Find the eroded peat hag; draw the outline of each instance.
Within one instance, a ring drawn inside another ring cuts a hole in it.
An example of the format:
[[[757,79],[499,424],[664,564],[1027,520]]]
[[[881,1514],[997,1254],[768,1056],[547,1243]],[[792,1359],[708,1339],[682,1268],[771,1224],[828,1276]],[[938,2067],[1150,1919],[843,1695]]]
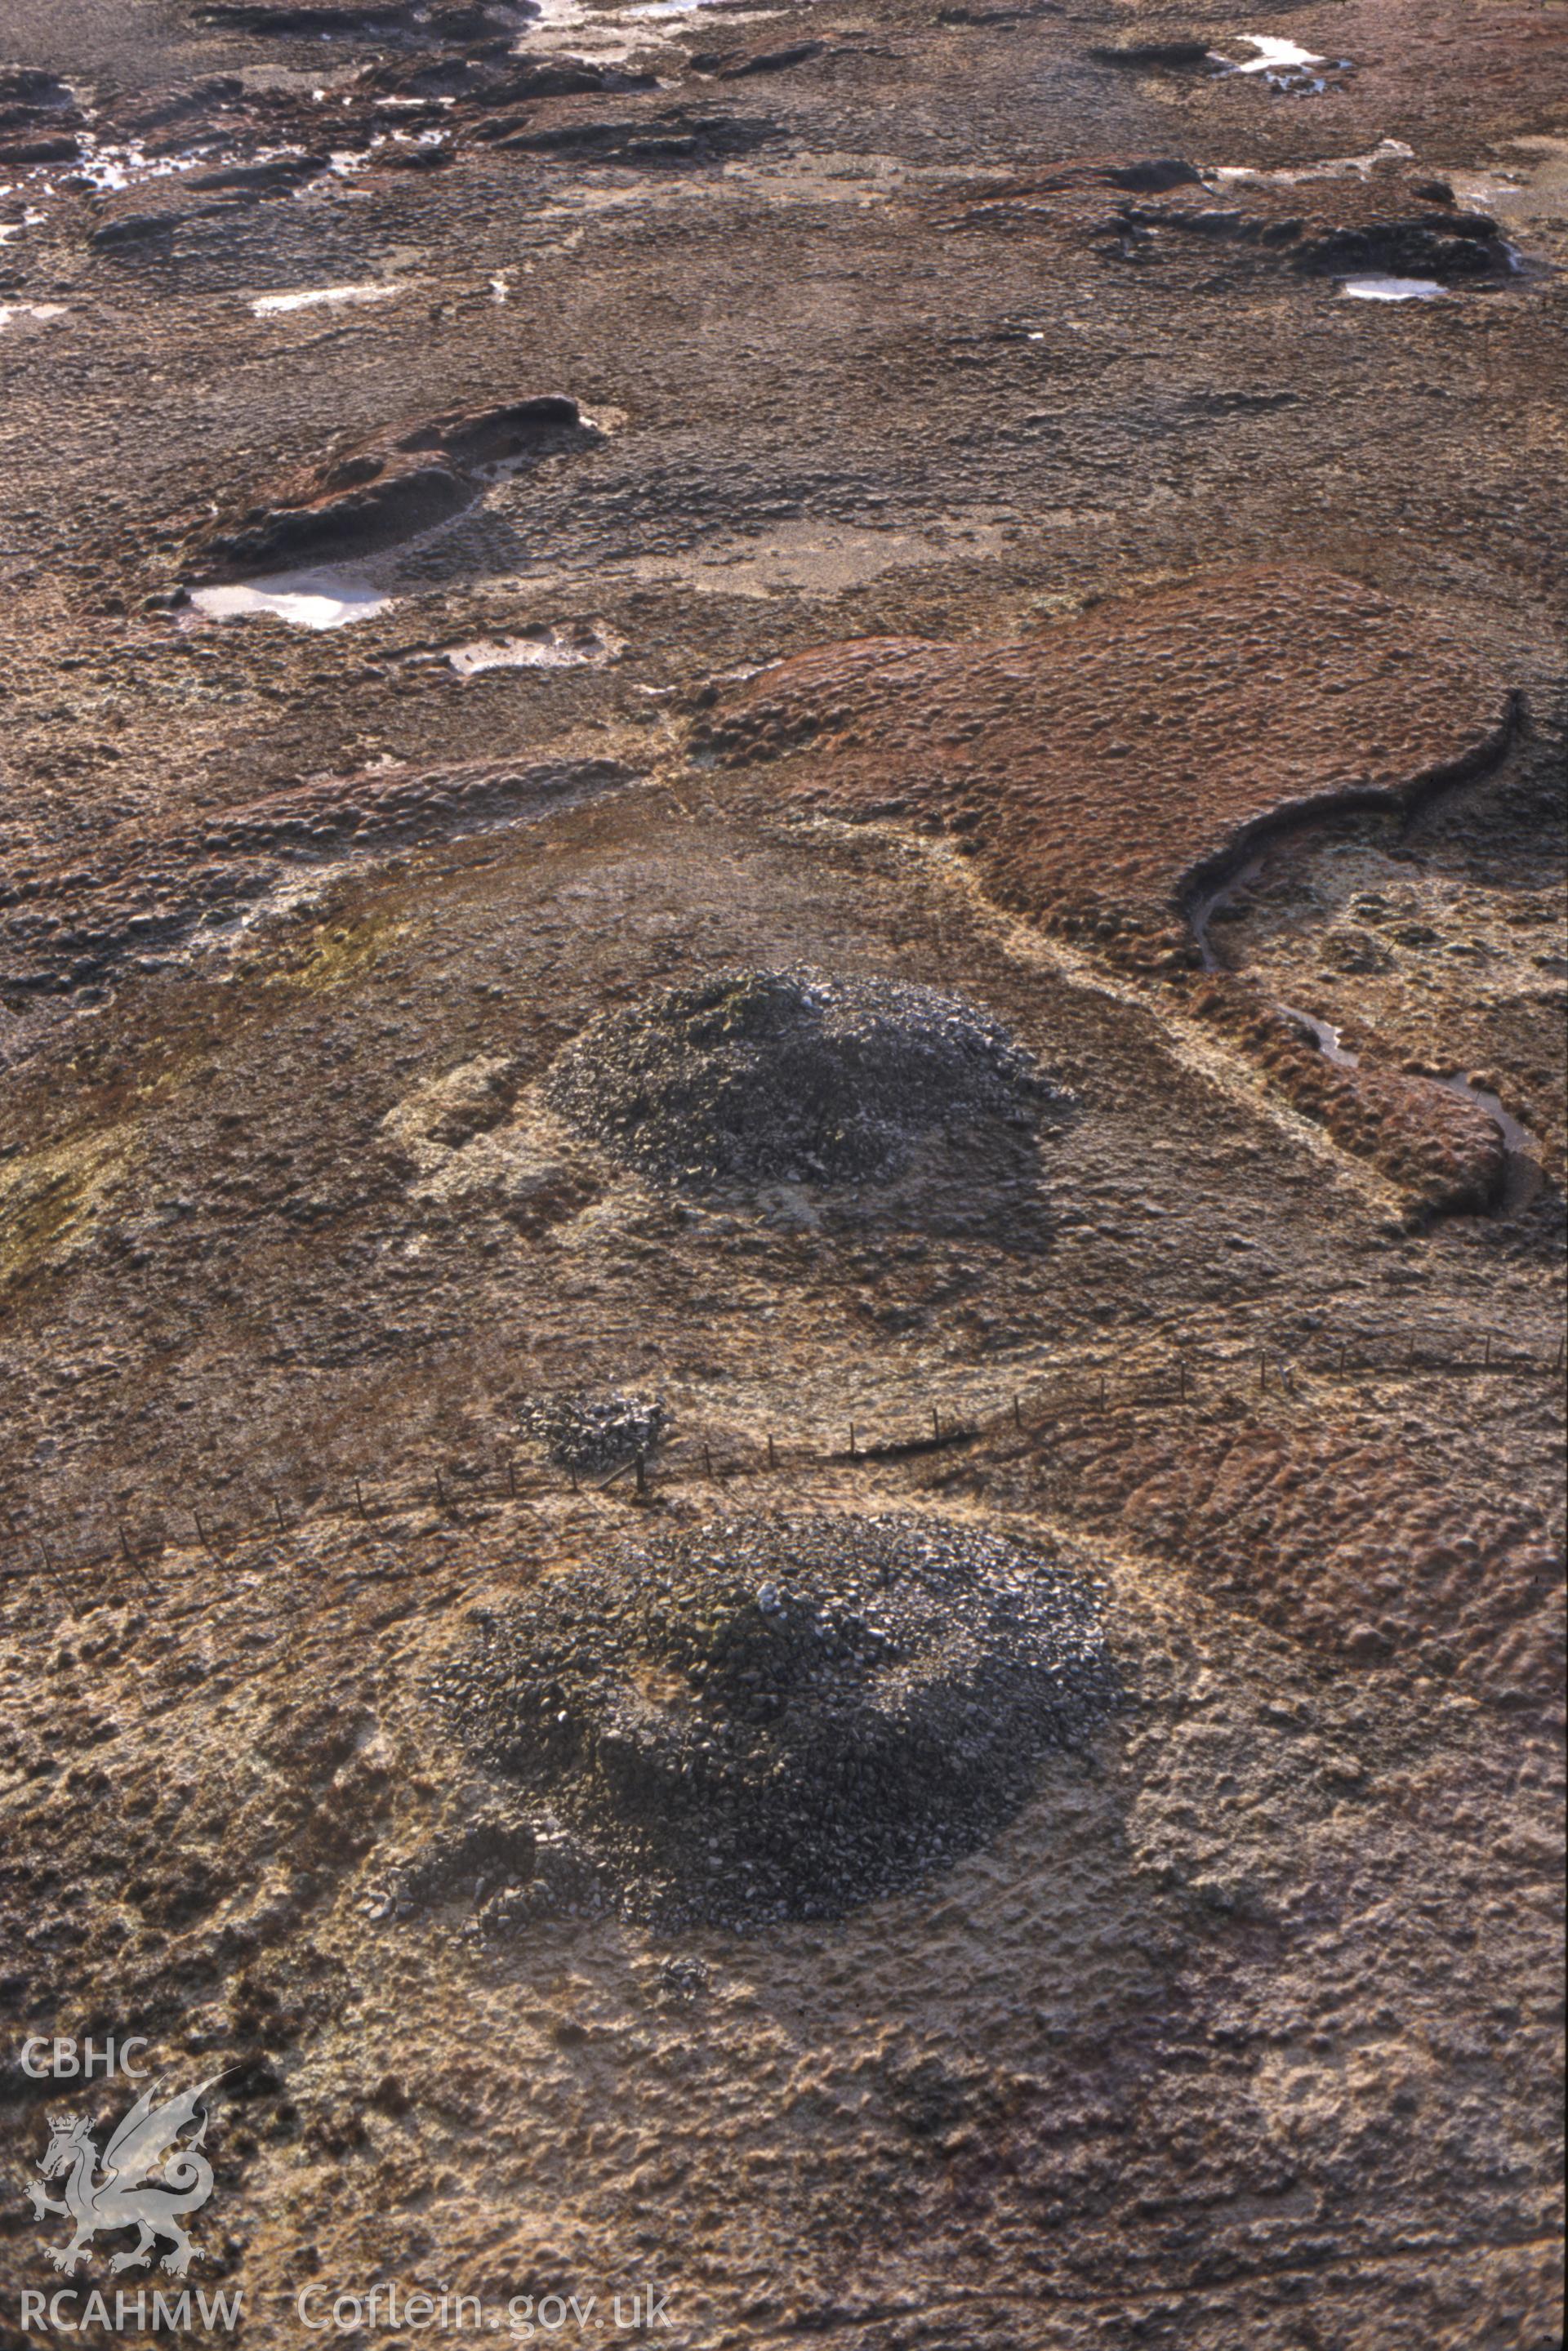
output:
[[[991,644],[869,639],[802,653],[730,689],[696,725],[695,742],[732,767],[796,758],[772,789],[815,809],[904,820],[965,841],[1004,897],[1074,935],[1091,935],[1136,968],[1180,970],[1194,963],[1182,900],[1265,831],[1361,797],[1396,808],[1442,778],[1478,770],[1501,755],[1515,719],[1507,686],[1484,675],[1436,614],[1417,614],[1343,576],[1260,568],[1119,599],[1025,636]]]
[[[1248,865],[1260,843],[1324,818],[1362,810],[1407,810],[1500,761],[1520,719],[1515,697],[1485,682],[1452,641],[1439,653],[1425,622],[1343,579],[1260,571],[1124,601],[1030,637],[991,646],[868,640],[803,655],[747,681],[697,723],[698,744],[732,765],[784,760],[783,796],[800,805],[952,834],[994,897],[1135,972],[1159,977],[1200,1013],[1251,1044],[1279,1083],[1344,1147],[1368,1155],[1427,1211],[1485,1208],[1503,1194],[1508,1146],[1477,1096],[1348,1056],[1321,1062],[1300,1026],[1218,975],[1202,928],[1225,878]],[[1211,979],[1195,989],[1191,967],[1202,961]]]
[[[88,864],[78,855],[68,871],[36,870],[1,897],[9,961],[0,977],[0,998],[94,991],[133,954],[147,970],[156,954],[183,947],[200,930],[214,946],[231,944],[225,935],[292,875],[313,872],[325,877],[352,861],[389,857],[408,847],[527,820],[541,812],[633,781],[631,771],[610,760],[560,765],[464,768],[417,774],[379,771],[354,778],[329,778],[234,810],[201,827],[129,828],[100,841]]]
[[[254,576],[303,563],[347,562],[383,551],[451,520],[483,496],[486,483],[551,456],[590,445],[597,436],[573,400],[560,395],[538,395],[488,409],[460,411],[391,429],[367,441],[355,443],[309,470],[272,488],[244,512],[234,528],[215,534],[203,550],[211,580]]]
[[[446,2333],[834,2351],[1554,2350],[1559,2340],[1564,885],[1563,329],[1568,286],[1568,42],[1550,6],[1382,0],[1285,10],[780,0],[9,0],[0,68],[0,2137],[19,2199],[0,2238],[0,2338],[128,2341],[142,2289],[258,2345]],[[153,2085],[185,2192],[186,2272],[141,2269],[116,2136]]]

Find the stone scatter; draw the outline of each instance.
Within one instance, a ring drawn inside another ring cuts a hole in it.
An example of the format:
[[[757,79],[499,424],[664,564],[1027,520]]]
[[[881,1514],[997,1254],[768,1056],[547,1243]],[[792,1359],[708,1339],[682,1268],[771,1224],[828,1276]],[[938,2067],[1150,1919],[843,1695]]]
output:
[[[622,1907],[634,1916],[750,1928],[781,1917],[836,1917],[972,1849],[1029,1799],[1050,1750],[1080,1746],[1112,1708],[1118,1685],[1094,1586],[1041,1549],[941,1518],[757,1515],[716,1520],[625,1546],[606,1562],[554,1576],[508,1613],[482,1619],[476,1638],[434,1674],[431,1688],[446,1720],[477,1759],[559,1813]]]
[[[999,1024],[964,999],[890,980],[831,978],[818,971],[726,973],[597,1019],[560,1056],[545,1085],[550,1105],[643,1174],[688,1186],[786,1182],[840,1184],[884,1181],[901,1171],[922,1136],[986,1120],[1019,1126],[1061,1095]]]
[[[518,1434],[542,1444],[550,1461],[580,1477],[607,1471],[653,1451],[664,1434],[667,1416],[662,1404],[644,1396],[616,1394],[599,1397],[552,1395],[527,1399],[518,1409]]]

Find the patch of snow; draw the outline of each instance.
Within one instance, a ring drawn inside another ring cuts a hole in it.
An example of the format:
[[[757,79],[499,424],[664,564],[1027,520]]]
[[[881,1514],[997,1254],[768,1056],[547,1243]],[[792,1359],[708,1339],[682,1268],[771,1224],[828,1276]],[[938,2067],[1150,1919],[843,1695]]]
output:
[[[68,315],[66,307],[58,304],[5,304],[0,303],[0,329],[4,329],[14,319],[40,322],[52,320]]]
[[[1241,44],[1259,53],[1253,59],[1234,68],[1244,74],[1266,73],[1272,68],[1293,67],[1302,68],[1322,64],[1326,61],[1321,55],[1312,52],[1288,39],[1273,37],[1240,36]]]
[[[1217,50],[1208,52],[1212,61],[1224,74],[1262,78],[1274,91],[1292,94],[1322,92],[1326,83],[1313,69],[1330,65],[1326,58],[1289,39],[1268,36],[1238,35],[1233,37],[1257,53],[1252,58],[1240,63]],[[1333,68],[1342,72],[1351,70],[1351,60],[1343,58],[1336,60]]]
[[[202,587],[190,591],[193,607],[209,620],[225,620],[260,615],[314,631],[329,630],[370,616],[385,608],[392,599],[368,584],[328,572],[301,572],[277,575],[263,580]]]
[[[448,650],[445,657],[452,669],[462,678],[497,668],[561,668],[604,664],[622,649],[622,641],[594,629],[581,628],[570,632],[557,628],[519,635],[479,640]]]
[[[1225,184],[1245,182],[1269,182],[1290,185],[1318,179],[1354,176],[1365,178],[1380,165],[1414,160],[1414,149],[1402,141],[1385,138],[1375,148],[1362,155],[1326,159],[1321,162],[1295,167],[1267,168],[1244,166],[1204,169],[1201,175],[1205,180]]]
[[[394,286],[377,284],[348,287],[318,288],[267,294],[254,298],[250,304],[253,314],[259,318],[277,316],[320,306],[371,303],[392,298],[400,289]]]
[[[85,152],[72,170],[72,177],[86,181],[99,193],[118,192],[138,183],[175,176],[213,163],[216,159],[211,151],[151,159],[139,142],[133,140],[121,145],[101,145],[90,132],[81,140]]]
[[[1448,290],[1436,280],[1384,275],[1364,275],[1343,279],[1342,293],[1351,298],[1377,301],[1427,300],[1443,297]]]

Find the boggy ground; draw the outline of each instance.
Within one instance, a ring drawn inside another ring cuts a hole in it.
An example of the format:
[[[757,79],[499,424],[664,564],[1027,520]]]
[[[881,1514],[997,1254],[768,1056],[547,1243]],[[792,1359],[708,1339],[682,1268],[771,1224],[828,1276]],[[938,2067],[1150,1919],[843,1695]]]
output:
[[[6,1687],[0,1992],[20,2033],[143,2031],[172,2083],[225,2070],[194,2277],[244,2287],[247,2342],[303,2343],[298,2289],[669,2294],[670,2338],[695,2346],[1545,2346],[1559,2340],[1553,1840],[1559,1817],[1563,884],[1562,290],[1568,255],[1568,26],[1552,6],[596,9],[11,5],[0,63],[5,662],[0,715],[0,1444]],[[429,1690],[478,1619],[646,1526],[766,1510],[937,1515],[1058,1555],[1101,1585],[1121,1699],[978,1851],[839,1920],[670,1930],[572,1909]],[[1054,1090],[1023,1127],[932,1128],[885,1182],[664,1187],[553,1110],[545,1073],[594,1018],[723,973],[806,969],[960,993],[1005,1028]],[[331,629],[203,606],[235,532],[327,498],[332,528],[277,591],[352,606]],[[53,2273],[23,2196],[52,2105],[110,2104],[23,2076],[7,2041],[2,2336]],[[540,1431],[560,1395],[663,1405],[645,1498],[552,1462]],[[791,678],[853,682],[870,639],[898,641],[899,691],[858,727],[841,692],[775,760],[733,725]],[[459,422],[560,400],[526,451],[464,441]],[[1239,71],[1249,32],[1322,55],[1283,88]],[[1350,274],[1429,277],[1439,295],[1390,303],[1342,293]]]

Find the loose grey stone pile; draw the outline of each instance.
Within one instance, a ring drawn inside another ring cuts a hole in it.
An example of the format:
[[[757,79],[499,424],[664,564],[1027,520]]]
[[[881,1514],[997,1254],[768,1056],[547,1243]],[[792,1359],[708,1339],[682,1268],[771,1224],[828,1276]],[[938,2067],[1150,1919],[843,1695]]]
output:
[[[600,1397],[549,1395],[527,1399],[517,1410],[518,1434],[543,1443],[550,1460],[576,1476],[592,1476],[652,1452],[665,1433],[666,1415],[663,1405],[648,1398],[614,1394]]]
[[[686,1186],[883,1181],[901,1171],[916,1139],[938,1130],[967,1131],[981,1119],[1025,1126],[1040,1102],[1061,1098],[1000,1024],[959,998],[883,978],[832,978],[803,970],[730,972],[598,1017],[559,1057],[543,1087],[550,1107],[644,1175]]]
[[[1116,1698],[1095,1587],[1045,1557],[969,1526],[915,1517],[759,1516],[712,1520],[624,1547],[606,1562],[548,1579],[507,1614],[480,1618],[469,1645],[432,1677],[434,1699],[469,1750],[575,1844],[574,1863],[595,1873],[605,1903],[664,1926],[706,1922],[743,1929],[781,1917],[833,1917],[915,1879],[986,1840],[1030,1794],[1047,1750],[1081,1742]],[[516,1921],[550,1910],[543,1886],[512,1904]]]

